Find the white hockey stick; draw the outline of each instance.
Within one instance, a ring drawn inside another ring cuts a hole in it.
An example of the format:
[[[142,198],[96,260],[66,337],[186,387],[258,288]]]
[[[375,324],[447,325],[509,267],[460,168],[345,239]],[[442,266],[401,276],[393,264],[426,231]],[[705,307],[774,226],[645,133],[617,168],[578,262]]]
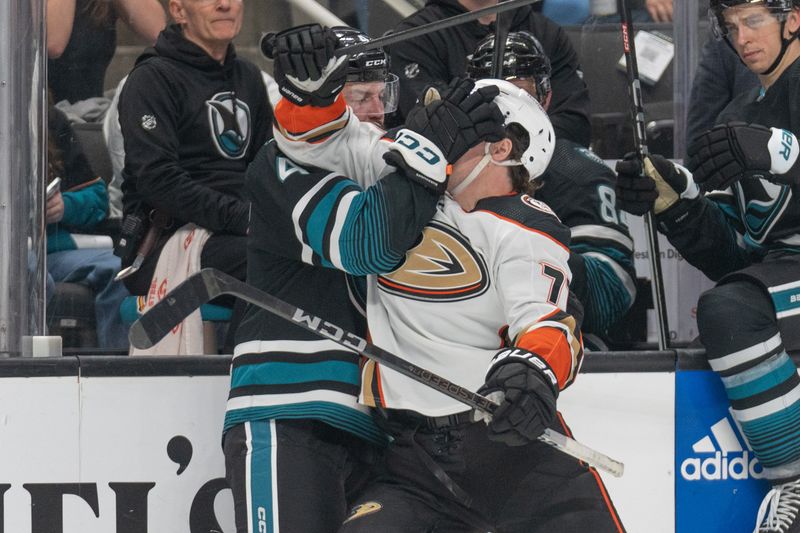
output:
[[[330,339],[343,346],[472,407],[491,415],[499,405],[488,398],[471,391],[372,344],[360,337],[318,317],[215,269],[206,268],[191,276],[171,291],[159,302],[132,324],[129,334],[130,343],[137,348],[146,349],[151,347],[200,306],[222,295],[232,295],[270,312],[324,338]],[[624,469],[623,464],[562,434],[546,429],[540,440],[592,466],[618,477],[622,476]]]

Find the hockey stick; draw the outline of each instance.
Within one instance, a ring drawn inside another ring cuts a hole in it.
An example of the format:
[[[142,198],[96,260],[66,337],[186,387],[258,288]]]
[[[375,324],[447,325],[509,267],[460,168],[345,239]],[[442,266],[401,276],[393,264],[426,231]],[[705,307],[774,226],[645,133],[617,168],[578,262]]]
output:
[[[630,101],[630,108],[632,119],[634,123],[634,139],[637,155],[641,163],[642,176],[644,180],[644,158],[649,155],[647,143],[641,87],[635,48],[634,33],[631,12],[627,0],[618,0],[618,5],[621,17],[621,26]],[[649,262],[651,270],[653,299],[658,327],[658,350],[666,350],[669,346],[669,330],[660,257],[659,245],[652,212],[647,212],[644,216],[645,231],[648,242],[649,254]]]
[[[144,349],[151,347],[200,306],[215,298],[225,294],[234,296],[277,315],[311,332],[335,342],[404,375],[485,413],[492,414],[498,405],[488,398],[471,391],[368,342],[364,339],[335,325],[215,269],[206,268],[188,278],[132,324],[129,334],[129,340],[134,347]],[[624,465],[562,434],[546,429],[540,440],[592,466],[603,470],[617,477],[623,476]]]
[[[491,73],[492,79],[502,79],[503,68],[504,64],[504,56],[506,40],[509,26],[503,24],[507,17],[498,13],[495,22],[495,29],[493,55]],[[504,1],[499,0],[498,5]]]
[[[367,42],[337,49],[335,53],[337,57],[359,53],[364,51],[383,47],[454,26],[470,22],[489,15],[500,13],[535,3],[542,0],[509,0],[492,6],[464,13],[426,24],[373,39]],[[259,44],[262,54],[269,59],[274,59],[274,48],[273,44],[275,33],[271,32],[262,35]]]

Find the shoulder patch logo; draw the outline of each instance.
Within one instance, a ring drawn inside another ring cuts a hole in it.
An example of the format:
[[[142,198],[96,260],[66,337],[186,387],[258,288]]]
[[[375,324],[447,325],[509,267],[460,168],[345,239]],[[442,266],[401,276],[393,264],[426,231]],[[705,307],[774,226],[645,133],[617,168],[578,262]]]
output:
[[[530,196],[524,193],[520,198],[523,203],[532,208],[546,213],[554,217],[558,218],[552,209],[545,203]]]
[[[151,131],[157,127],[157,120],[154,115],[146,114],[141,117],[141,125],[144,130]]]
[[[584,147],[580,147],[576,150],[587,158],[592,160],[597,163],[601,164],[605,164],[603,160],[592,151]]]
[[[479,253],[475,251],[466,239],[453,228],[439,222],[433,221],[424,229],[420,242],[406,253],[405,260],[397,270],[378,277],[378,283],[381,290],[405,298],[426,301],[459,301],[480,295],[488,289],[490,282],[485,262]]]
[[[249,106],[241,100],[234,98],[233,93],[228,91],[218,93],[206,102],[208,113],[208,121],[213,143],[222,157],[229,159],[240,159],[245,155],[250,141],[251,120]],[[236,107],[234,111],[234,101]]]
[[[410,63],[405,66],[404,71],[406,78],[411,79],[415,78],[419,73],[419,65],[416,63]]]
[[[371,501],[356,506],[352,509],[347,519],[345,519],[343,523],[347,523],[351,521],[362,517],[371,514],[378,512],[382,509],[382,504],[377,502]]]

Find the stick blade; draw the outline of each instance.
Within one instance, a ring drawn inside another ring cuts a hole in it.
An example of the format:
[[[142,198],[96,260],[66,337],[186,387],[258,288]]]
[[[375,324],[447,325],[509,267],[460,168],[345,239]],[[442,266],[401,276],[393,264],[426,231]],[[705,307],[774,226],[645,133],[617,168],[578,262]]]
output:
[[[131,345],[139,349],[150,349],[188,316],[202,305],[220,294],[215,294],[213,280],[216,272],[212,269],[204,269],[191,276],[168,293],[157,303],[131,325],[128,337]]]

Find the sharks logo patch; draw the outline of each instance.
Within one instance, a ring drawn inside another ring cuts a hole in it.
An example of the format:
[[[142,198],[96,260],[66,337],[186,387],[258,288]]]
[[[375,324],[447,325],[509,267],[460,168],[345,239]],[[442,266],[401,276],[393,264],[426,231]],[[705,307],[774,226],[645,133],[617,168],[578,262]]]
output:
[[[378,283],[381,290],[406,298],[427,301],[458,301],[474,297],[483,293],[488,289],[490,283],[485,262],[482,256],[474,250],[467,240],[453,228],[433,220],[423,231],[420,242],[406,253],[405,260],[398,269],[388,274],[378,277]]]
[[[776,184],[760,179],[745,179],[736,184],[734,189],[739,191],[737,195],[742,216],[748,235],[754,242],[760,244],[764,243],[773,228],[784,213],[790,207],[793,196],[791,187]]]
[[[235,98],[231,91],[216,94],[211,99],[206,101],[208,113],[209,127],[213,141],[220,155],[228,159],[239,159],[244,156],[250,143],[251,117],[248,105],[244,102]],[[236,108],[234,112],[234,102]]]

